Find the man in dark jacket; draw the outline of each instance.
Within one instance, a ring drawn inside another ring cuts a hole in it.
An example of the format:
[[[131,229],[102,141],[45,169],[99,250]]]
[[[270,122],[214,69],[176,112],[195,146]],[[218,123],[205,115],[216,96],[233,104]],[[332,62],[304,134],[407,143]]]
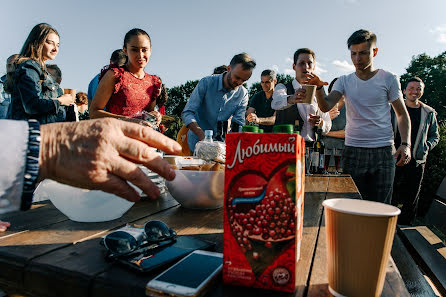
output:
[[[411,133],[412,159],[407,165],[396,168],[394,183],[394,189],[392,203],[401,209],[401,214],[398,219],[398,224],[409,225],[414,218],[417,210],[421,185],[423,177],[425,164],[428,153],[432,148],[436,146],[439,140],[439,133],[435,110],[429,106],[419,101],[423,95],[425,86],[423,81],[417,77],[413,77],[408,80],[404,93],[406,98],[405,104],[409,114],[411,122]],[[401,142],[401,138],[395,121],[394,120],[395,144],[397,147]]]

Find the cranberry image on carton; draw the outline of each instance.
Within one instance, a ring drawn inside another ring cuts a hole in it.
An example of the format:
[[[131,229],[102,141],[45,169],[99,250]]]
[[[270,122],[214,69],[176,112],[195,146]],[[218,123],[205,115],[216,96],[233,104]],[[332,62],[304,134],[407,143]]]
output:
[[[225,196],[224,207],[224,240],[223,279],[225,283],[281,291],[294,292],[296,288],[296,269],[300,255],[300,245],[302,237],[303,221],[304,175],[304,139],[296,134],[274,133],[263,134],[251,133],[231,133],[226,136]]]

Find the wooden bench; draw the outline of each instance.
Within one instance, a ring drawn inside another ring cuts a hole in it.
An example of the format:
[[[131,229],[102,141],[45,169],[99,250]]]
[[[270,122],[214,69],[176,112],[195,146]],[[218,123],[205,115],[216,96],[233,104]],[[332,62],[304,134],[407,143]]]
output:
[[[432,202],[430,206],[428,211],[425,216],[425,220],[428,225],[435,227],[439,231],[446,236],[446,181],[446,177],[445,177],[437,190],[435,197]]]
[[[409,227],[399,226],[398,229],[398,234],[415,261],[418,265],[430,279],[433,283],[438,291],[444,296],[446,296],[446,246],[428,227],[424,226]],[[420,282],[420,275],[411,275],[412,279],[417,282]],[[392,249],[392,256],[397,252]],[[402,266],[397,264],[399,268]],[[406,287],[407,283],[405,279]]]

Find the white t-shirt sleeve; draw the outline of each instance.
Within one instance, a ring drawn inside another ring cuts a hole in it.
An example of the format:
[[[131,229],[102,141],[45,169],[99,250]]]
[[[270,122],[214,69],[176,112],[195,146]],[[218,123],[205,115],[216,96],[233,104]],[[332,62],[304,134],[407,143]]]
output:
[[[342,94],[344,95],[345,93],[345,76],[343,75],[344,76],[340,76],[335,82],[333,86],[332,91],[337,91]]]
[[[397,75],[392,74],[390,75],[389,76],[389,86],[388,99],[389,103],[390,103],[398,99],[403,97],[402,91],[401,90],[401,86],[399,78]]]

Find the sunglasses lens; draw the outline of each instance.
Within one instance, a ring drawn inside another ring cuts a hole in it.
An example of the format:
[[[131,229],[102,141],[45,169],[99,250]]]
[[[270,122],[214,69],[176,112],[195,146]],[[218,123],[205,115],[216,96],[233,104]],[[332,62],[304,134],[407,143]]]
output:
[[[146,223],[145,228],[145,232],[147,236],[147,240],[150,242],[155,242],[164,240],[170,238],[174,236],[172,233],[173,233],[177,234],[172,230],[164,223],[160,221],[150,221]]]
[[[128,233],[123,231],[117,231],[109,234],[105,237],[104,241],[105,245],[112,253],[117,254],[123,254],[131,251],[135,249],[138,245],[137,240],[135,237]]]

